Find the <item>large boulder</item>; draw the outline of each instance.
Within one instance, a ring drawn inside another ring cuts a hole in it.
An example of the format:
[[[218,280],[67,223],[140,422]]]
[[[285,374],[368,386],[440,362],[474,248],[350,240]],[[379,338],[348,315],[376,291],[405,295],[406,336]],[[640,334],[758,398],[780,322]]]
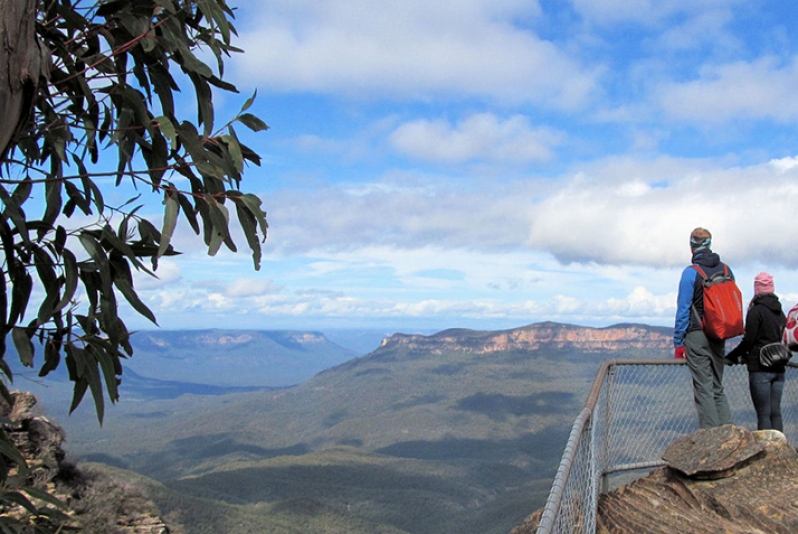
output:
[[[677,440],[668,447],[662,457],[668,467],[678,471],[688,477],[713,479],[730,477],[741,465],[763,452],[766,446],[764,441],[757,438],[753,433],[742,427],[731,425],[698,430]]]

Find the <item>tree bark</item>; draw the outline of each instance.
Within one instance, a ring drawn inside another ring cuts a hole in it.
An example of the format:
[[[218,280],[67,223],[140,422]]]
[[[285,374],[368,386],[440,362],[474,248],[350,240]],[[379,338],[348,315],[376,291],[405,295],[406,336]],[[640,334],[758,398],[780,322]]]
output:
[[[46,78],[46,62],[47,56],[36,35],[36,14],[37,0],[0,0],[0,162],[4,161],[20,130],[25,126],[33,108],[33,104],[39,86]]]

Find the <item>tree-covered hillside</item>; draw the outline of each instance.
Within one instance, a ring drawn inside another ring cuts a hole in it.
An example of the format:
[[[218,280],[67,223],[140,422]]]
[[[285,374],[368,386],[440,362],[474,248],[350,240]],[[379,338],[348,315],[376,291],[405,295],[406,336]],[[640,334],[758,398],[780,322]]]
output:
[[[532,351],[511,350],[481,353],[468,349],[438,352],[388,344],[370,354],[339,365],[294,388],[217,397],[211,402],[203,396],[185,396],[174,400],[143,403],[121,403],[100,430],[71,420],[67,426],[80,427],[76,440],[68,440],[70,453],[143,473],[162,482],[171,492],[163,504],[179,510],[179,499],[208,499],[219,507],[223,501],[248,514],[260,509],[263,525],[292,516],[299,524],[315,515],[338,518],[329,524],[351,521],[351,532],[361,532],[353,524],[383,525],[407,533],[506,533],[528,513],[543,504],[573,421],[583,403],[600,362],[609,357],[668,357],[668,349],[597,350],[545,344]],[[641,333],[645,340],[666,339],[666,333],[652,328]],[[473,341],[474,333],[462,333]]]

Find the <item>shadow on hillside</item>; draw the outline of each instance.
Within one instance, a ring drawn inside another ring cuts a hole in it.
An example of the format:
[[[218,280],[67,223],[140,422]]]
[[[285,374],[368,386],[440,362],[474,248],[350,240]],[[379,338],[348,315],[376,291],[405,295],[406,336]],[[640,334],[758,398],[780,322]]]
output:
[[[210,473],[189,479],[175,480],[168,483],[169,487],[182,493],[207,499],[215,499],[238,505],[266,502],[277,504],[275,509],[285,512],[287,508],[296,513],[314,513],[329,507],[340,512],[352,508],[355,513],[365,519],[392,526],[406,532],[430,534],[441,532],[436,527],[451,518],[451,510],[461,510],[473,502],[481,492],[458,480],[430,475],[403,473],[388,466],[363,464],[355,465],[302,465],[296,464],[277,467],[249,467],[245,469]]]
[[[463,459],[493,461],[502,458],[508,459],[519,453],[528,455],[544,465],[556,465],[562,453],[563,445],[567,440],[570,429],[568,425],[557,425],[532,433],[525,434],[515,439],[497,440],[489,440],[450,438],[434,441],[409,441],[398,443],[376,450],[375,452],[393,457],[426,460],[459,460]]]
[[[544,502],[568,429],[550,429],[542,430],[541,435],[502,441],[474,440],[446,440],[433,444],[417,443],[417,450],[428,447],[426,456],[440,461],[398,464],[394,459],[369,456],[367,461],[354,463],[348,455],[337,459],[328,455],[322,461],[282,459],[265,468],[248,465],[244,468],[211,472],[166,482],[167,487],[186,495],[223,501],[235,505],[269,503],[273,505],[271,513],[295,515],[306,520],[312,516],[326,514],[351,516],[413,534],[466,533],[474,532],[474,522],[485,512],[495,511],[488,524],[483,523],[478,531],[491,534],[507,532],[532,510]],[[512,465],[511,460],[522,456],[531,457],[525,465]]]
[[[455,405],[455,409],[477,413],[487,416],[495,421],[505,421],[508,416],[537,415],[565,415],[575,413],[574,407],[575,397],[574,393],[558,391],[536,392],[527,396],[511,396],[495,393],[490,394],[484,393],[478,393],[462,399]]]
[[[157,451],[142,451],[127,457],[123,460],[104,455],[87,455],[81,459],[100,462],[133,470],[163,482],[183,475],[212,459],[212,464],[218,466],[235,461],[265,460],[281,457],[295,457],[307,454],[311,451],[307,445],[300,443],[291,446],[279,448],[267,448],[239,441],[234,433],[221,433],[203,436],[197,436],[173,440],[163,449]]]
[[[168,452],[184,459],[202,459],[223,456],[236,453],[242,453],[264,459],[273,458],[281,456],[296,456],[307,454],[310,450],[305,444],[297,444],[289,447],[269,449],[255,445],[238,442],[227,433],[221,433],[173,440]]]

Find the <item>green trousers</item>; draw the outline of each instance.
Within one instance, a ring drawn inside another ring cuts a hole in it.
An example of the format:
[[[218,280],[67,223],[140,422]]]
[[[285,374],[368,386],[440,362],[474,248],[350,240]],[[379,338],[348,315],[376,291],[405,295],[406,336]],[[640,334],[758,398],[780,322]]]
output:
[[[724,368],[725,342],[708,338],[703,331],[693,331],[686,334],[684,345],[687,364],[691,372],[692,378],[694,397],[700,428],[709,428],[731,423],[731,414],[728,402],[722,384],[722,380]]]

